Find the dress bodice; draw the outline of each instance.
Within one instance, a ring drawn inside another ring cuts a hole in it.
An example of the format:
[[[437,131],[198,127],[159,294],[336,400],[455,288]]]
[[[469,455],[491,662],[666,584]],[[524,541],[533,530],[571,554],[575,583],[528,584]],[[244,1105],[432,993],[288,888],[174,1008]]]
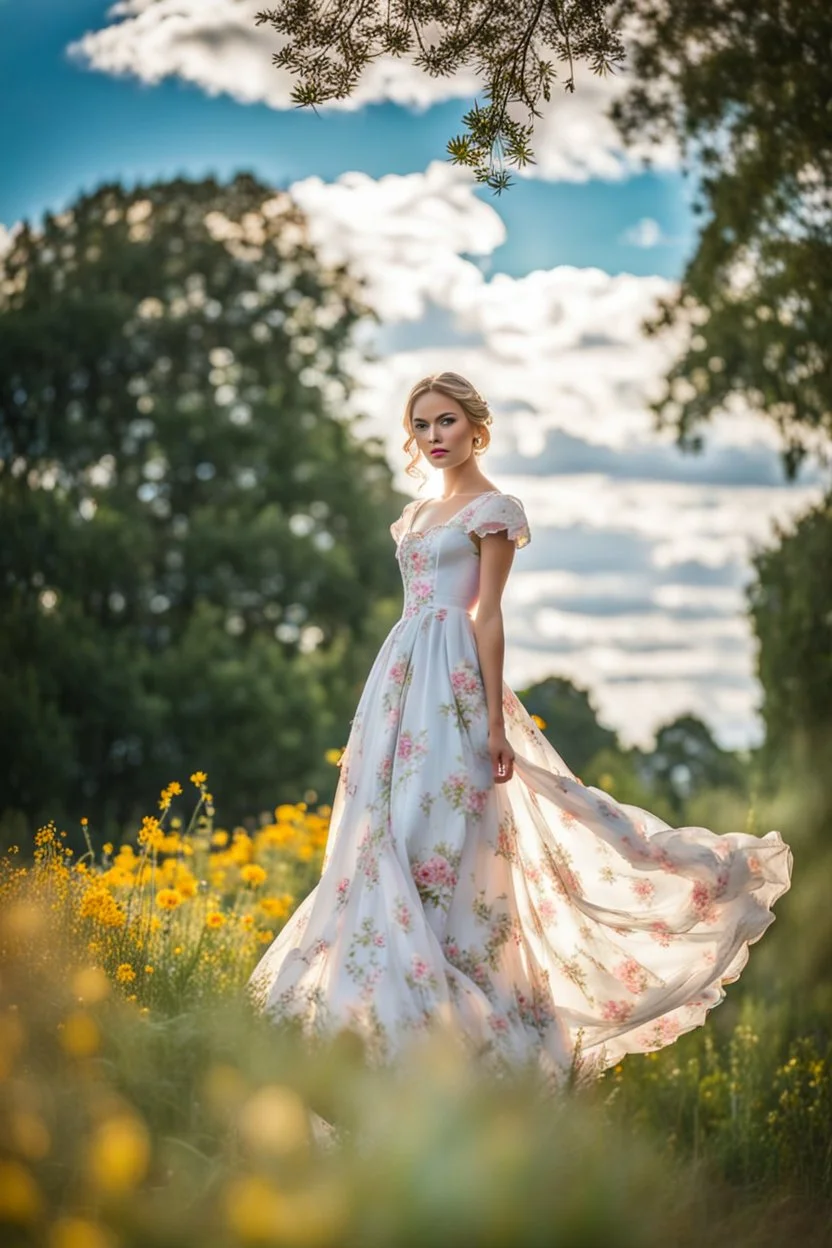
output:
[[[430,526],[423,532],[412,532],[411,526],[418,503],[414,501],[406,506],[400,519],[391,526],[391,532],[397,543],[397,555],[404,587],[404,619],[414,615],[424,608],[456,607],[470,613],[478,601],[480,554],[472,536],[506,530],[519,549],[530,541],[530,532],[522,504],[512,496],[494,491],[479,496],[444,523]]]

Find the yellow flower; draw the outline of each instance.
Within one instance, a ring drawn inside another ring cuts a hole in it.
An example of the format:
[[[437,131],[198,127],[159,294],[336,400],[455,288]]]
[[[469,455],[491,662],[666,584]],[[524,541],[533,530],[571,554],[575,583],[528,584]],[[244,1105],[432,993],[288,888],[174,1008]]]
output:
[[[6,1223],[24,1224],[35,1220],[41,1213],[42,1204],[40,1192],[31,1173],[15,1160],[1,1160],[0,1165],[0,1217]]]
[[[334,765],[338,765],[341,759],[342,754],[342,750],[338,748],[333,748],[325,751],[324,757],[326,762]]]
[[[155,973],[155,969],[151,964],[147,964],[144,969],[146,974],[151,975]]]
[[[193,773],[190,777],[191,782],[198,787],[206,783],[207,781],[207,774],[203,771],[200,770]]]
[[[123,1112],[97,1126],[88,1147],[86,1161],[87,1176],[97,1188],[112,1192],[126,1191],[136,1186],[144,1177],[150,1161],[150,1141],[149,1134],[142,1120],[132,1113]]]
[[[213,929],[217,929],[221,927],[225,924],[225,916],[216,910],[207,914],[205,921],[206,927]]]
[[[175,909],[183,902],[184,898],[181,892],[176,888],[164,888],[157,894],[156,903],[159,908],[171,910]]]
[[[50,1248],[113,1248],[115,1241],[109,1232],[96,1223],[73,1216],[60,1216],[50,1228],[48,1244]]]
[[[99,1030],[93,1019],[81,1010],[77,1010],[70,1014],[63,1024],[59,1026],[61,1045],[68,1054],[73,1057],[81,1058],[90,1056],[98,1050],[100,1039]]]
[[[278,897],[265,897],[261,899],[260,904],[261,909],[269,916],[277,919],[285,918],[289,913],[294,903],[294,898],[290,893],[285,893]]]
[[[81,817],[80,822],[82,827],[87,827],[89,822],[87,817]]]
[[[113,843],[107,842],[102,846],[103,853],[108,855],[113,853]]]
[[[116,973],[116,978],[118,982],[125,984],[131,982],[135,979],[136,975],[135,971],[130,963],[121,963],[118,967]]]
[[[257,887],[265,881],[267,877],[266,871],[260,866],[254,863],[250,863],[243,866],[240,873],[242,880],[253,887]]]
[[[543,720],[539,715],[532,713],[531,717],[541,731],[546,728],[547,725],[545,720]]]
[[[218,847],[223,847],[228,843],[229,835],[227,831],[223,829],[217,829],[212,835],[211,840],[211,844]]]
[[[172,795],[181,795],[182,791],[182,788],[180,783],[176,781],[171,781],[167,787],[168,791]]]
[[[243,927],[249,929],[253,924],[253,916],[250,914],[245,914],[240,917],[240,922]]]

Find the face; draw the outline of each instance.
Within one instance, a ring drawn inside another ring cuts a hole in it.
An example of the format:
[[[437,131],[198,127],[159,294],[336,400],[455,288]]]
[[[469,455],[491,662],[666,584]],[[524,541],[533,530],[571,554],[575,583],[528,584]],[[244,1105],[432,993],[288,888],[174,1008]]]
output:
[[[412,408],[412,427],[417,444],[427,462],[439,468],[457,465],[469,458],[473,451],[473,440],[476,435],[476,429],[459,403],[455,400],[437,391],[430,391],[419,396]],[[445,453],[431,453],[440,450]]]

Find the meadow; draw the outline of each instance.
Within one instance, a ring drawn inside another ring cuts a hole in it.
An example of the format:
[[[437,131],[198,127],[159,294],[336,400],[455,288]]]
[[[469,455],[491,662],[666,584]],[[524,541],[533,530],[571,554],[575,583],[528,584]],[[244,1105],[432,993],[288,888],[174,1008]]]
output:
[[[794,1237],[811,1246],[832,1243],[832,1049],[822,1015],[801,1009],[784,993],[754,993],[737,984],[706,1024],[655,1054],[631,1056],[591,1085],[545,1095],[531,1073],[494,1078],[437,1036],[392,1069],[372,1067],[353,1033],[314,1042],[258,1016],[244,989],[258,956],[321,873],[330,807],[283,803],[256,829],[218,827],[207,775],[195,771],[188,786],[172,780],[131,836],[95,851],[91,829],[82,821],[85,852],[69,849],[66,829],[42,827],[30,862],[12,847],[0,868],[0,1122],[0,1219],[4,1244],[56,1248],[229,1248],[233,1245],[453,1244],[512,1245],[779,1245]]]

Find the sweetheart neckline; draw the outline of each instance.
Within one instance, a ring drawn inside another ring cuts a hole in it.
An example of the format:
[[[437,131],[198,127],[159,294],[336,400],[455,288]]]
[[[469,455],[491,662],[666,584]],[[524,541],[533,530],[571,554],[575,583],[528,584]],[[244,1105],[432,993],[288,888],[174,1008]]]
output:
[[[409,537],[421,538],[426,536],[434,530],[450,527],[464,512],[472,507],[482,498],[490,495],[503,493],[499,490],[483,491],[475,497],[471,503],[460,509],[451,516],[448,521],[433,525],[422,531],[415,531],[408,529],[402,537],[400,545]]]

